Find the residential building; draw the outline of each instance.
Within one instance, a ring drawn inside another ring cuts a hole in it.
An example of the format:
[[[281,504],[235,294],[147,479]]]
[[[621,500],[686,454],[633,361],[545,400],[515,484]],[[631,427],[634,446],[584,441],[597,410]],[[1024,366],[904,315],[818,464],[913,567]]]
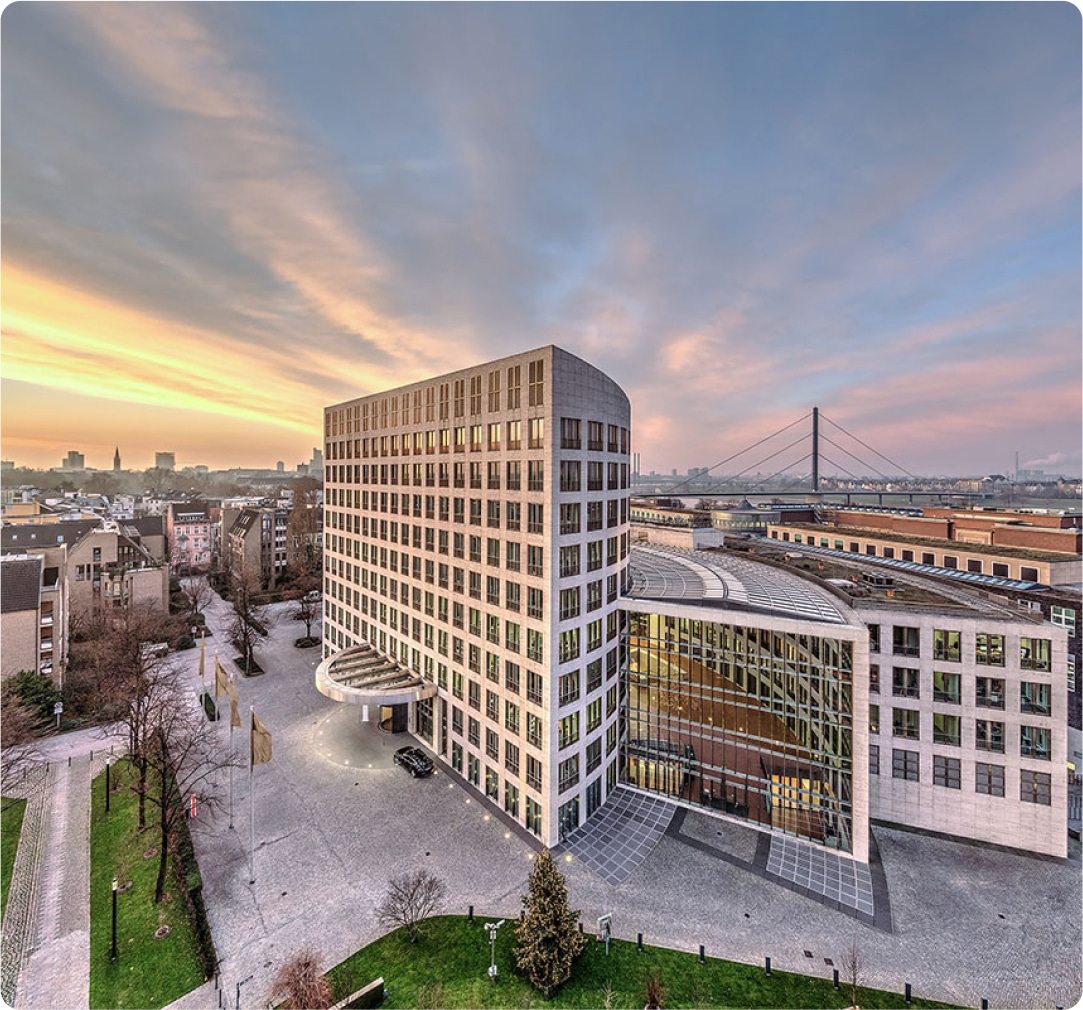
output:
[[[216,550],[216,535],[218,527],[206,502],[175,502],[170,504],[166,516],[166,530],[169,548],[170,569],[173,574],[189,574],[195,572],[205,572],[210,566]]]
[[[244,507],[239,509],[223,508],[221,523],[221,566],[233,578],[251,578],[257,580],[262,588],[273,588],[285,574],[287,566],[287,530],[289,510],[273,507]]]
[[[0,676],[6,678],[22,671],[31,671],[54,678],[60,686],[67,655],[67,624],[66,583],[60,576],[63,569],[63,551],[55,551],[52,558],[42,554],[5,554],[0,557],[0,637],[3,641],[3,648],[0,652]]]
[[[155,452],[155,468],[166,471],[174,471],[176,467],[175,456],[175,452]]]

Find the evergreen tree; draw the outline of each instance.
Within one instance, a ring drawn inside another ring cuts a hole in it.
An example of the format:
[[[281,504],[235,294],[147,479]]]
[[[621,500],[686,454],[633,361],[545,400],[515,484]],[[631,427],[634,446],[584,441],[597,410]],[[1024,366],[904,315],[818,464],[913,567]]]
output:
[[[586,947],[587,939],[578,929],[579,910],[569,910],[566,883],[546,848],[537,860],[528,880],[528,893],[520,897],[526,915],[516,926],[518,942],[515,959],[519,968],[535,986],[549,996],[553,990],[569,978],[575,960]]]

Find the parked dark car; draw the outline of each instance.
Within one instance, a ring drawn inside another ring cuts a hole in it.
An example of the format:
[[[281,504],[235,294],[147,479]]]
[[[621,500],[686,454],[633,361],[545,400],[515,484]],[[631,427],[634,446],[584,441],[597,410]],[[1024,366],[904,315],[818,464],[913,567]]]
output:
[[[394,762],[404,768],[414,777],[424,777],[434,772],[434,765],[431,759],[419,748],[415,746],[405,746],[397,750],[394,755]]]

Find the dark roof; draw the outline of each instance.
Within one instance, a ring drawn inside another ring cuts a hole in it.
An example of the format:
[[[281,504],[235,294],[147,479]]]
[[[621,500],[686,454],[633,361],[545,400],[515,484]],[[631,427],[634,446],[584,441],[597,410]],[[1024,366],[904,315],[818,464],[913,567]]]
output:
[[[251,508],[244,508],[234,522],[229,532],[234,533],[246,534],[257,520],[260,514],[259,510]]]
[[[42,559],[39,555],[32,557],[11,557],[0,562],[0,612],[5,613],[35,610],[39,607],[42,564]]]
[[[159,515],[157,516],[146,516],[133,519],[127,519],[123,521],[123,525],[127,527],[133,527],[138,531],[141,536],[164,536],[165,532],[165,520],[164,516]]]
[[[74,545],[84,538],[89,532],[102,527],[102,519],[89,519],[25,525],[6,525],[0,528],[0,549],[5,553],[22,552],[36,548],[54,547],[60,544]]]

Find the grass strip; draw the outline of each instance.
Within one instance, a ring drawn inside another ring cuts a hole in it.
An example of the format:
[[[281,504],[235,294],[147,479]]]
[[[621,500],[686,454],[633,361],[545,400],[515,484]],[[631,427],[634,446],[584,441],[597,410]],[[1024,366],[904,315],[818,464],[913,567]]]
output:
[[[6,909],[6,905],[11,878],[20,838],[22,825],[27,803],[26,799],[3,797],[0,801],[0,919]]]
[[[105,775],[99,775],[92,784],[90,916],[90,1006],[93,1010],[128,1010],[132,1008],[161,1008],[204,982],[196,941],[184,896],[178,892],[174,864],[167,882],[168,899],[157,905],[153,902],[158,863],[158,833],[154,824],[155,806],[147,805],[148,828],[142,833],[138,827],[138,798],[130,786],[132,775],[127,760],[116,762],[110,773],[114,789],[110,799],[110,812],[105,811]],[[130,880],[132,886],[117,893],[117,959],[112,961],[112,880],[115,875],[122,886]],[[155,932],[168,924],[168,934],[156,939]]]
[[[818,978],[774,970],[768,979],[763,968],[710,957],[701,965],[697,954],[647,946],[640,952],[632,941],[612,940],[608,958],[603,943],[592,942],[574,968],[572,976],[549,1000],[514,970],[515,920],[511,920],[498,931],[496,948],[497,980],[487,977],[490,955],[488,933],[481,924],[494,920],[477,918],[471,925],[464,916],[444,916],[427,921],[420,942],[411,945],[403,929],[388,934],[359,951],[328,972],[337,1001],[382,976],[389,993],[386,1008],[516,1008],[539,1007],[564,1008],[602,1007],[640,1010],[644,1006],[647,979],[655,973],[663,985],[665,1009],[698,1007],[769,1008],[843,1008],[851,1006],[849,988],[834,990],[831,977]],[[865,1010],[907,1007],[903,994],[859,987],[857,1004]],[[935,1008],[947,1005],[914,997],[912,1008]]]

